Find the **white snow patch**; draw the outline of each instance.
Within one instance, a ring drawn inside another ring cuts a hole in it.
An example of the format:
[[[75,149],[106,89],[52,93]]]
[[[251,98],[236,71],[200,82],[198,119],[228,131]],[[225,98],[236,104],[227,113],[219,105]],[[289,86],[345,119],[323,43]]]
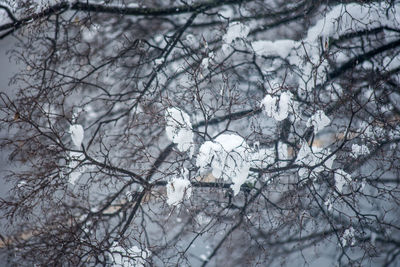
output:
[[[221,20],[233,18],[234,16],[234,9],[232,7],[228,6],[223,6],[218,12],[222,17],[222,18],[220,17]]]
[[[85,157],[83,153],[79,152],[70,151],[68,156],[67,159],[69,161],[68,168],[70,172],[68,179],[68,180],[73,186],[76,182],[84,172],[86,169],[86,167],[79,164],[85,160]]]
[[[246,38],[248,35],[250,31],[250,28],[247,26],[239,22],[234,22],[230,24],[229,25],[228,29],[226,33],[223,37],[223,41],[227,44],[231,44],[236,39],[242,38]]]
[[[251,44],[255,53],[260,56],[279,56],[282,58],[286,58],[290,53],[298,44],[296,41],[290,40],[279,40],[275,41],[259,40],[260,41],[255,41],[251,42]]]
[[[159,58],[155,59],[155,61],[154,62],[156,67],[164,63],[164,59],[165,61],[164,57]]]
[[[333,205],[330,198],[328,198],[324,203],[325,206],[327,207],[328,211],[332,211],[333,207]]]
[[[279,142],[278,145],[278,155],[280,160],[285,160],[289,159],[288,148],[287,144],[282,142]]]
[[[87,42],[92,42],[94,40],[98,33],[100,28],[100,26],[96,24],[93,24],[88,28],[85,27],[82,31],[82,39]]]
[[[83,125],[77,124],[72,124],[69,129],[69,134],[70,132],[72,141],[77,148],[80,148],[81,145],[84,137],[84,130],[82,126]]]
[[[209,65],[209,58],[207,57],[208,58],[204,58],[201,63],[203,69],[207,69]]]
[[[319,37],[327,37],[331,36],[336,37],[351,30],[352,31],[375,28],[381,26],[386,26],[393,27],[398,26],[398,15],[400,10],[400,6],[396,4],[392,7],[390,7],[390,2],[384,3],[374,3],[362,5],[354,3],[343,5],[337,5],[313,26],[308,32],[306,41],[311,42],[316,42]],[[389,7],[393,8],[393,12],[385,12]],[[381,14],[387,14],[384,16]]]
[[[0,25],[4,25],[4,24],[12,22],[12,21],[9,17],[6,11],[2,9],[0,9]]]
[[[72,122],[75,123],[81,113],[82,113],[83,109],[84,108],[78,107],[74,107],[73,109],[72,118]]]
[[[253,166],[256,168],[264,168],[274,163],[275,161],[275,149],[271,147],[272,148],[257,148],[251,155],[251,166]]]
[[[371,232],[370,241],[371,239],[371,244],[374,245],[375,245],[376,240],[377,236],[378,235],[374,232]]]
[[[183,111],[177,108],[168,108],[165,115],[166,119],[166,133],[169,140],[176,144],[179,151],[184,152],[189,151],[190,158],[193,154],[194,147],[193,143],[193,139],[194,135],[192,130],[192,126],[189,115]]]
[[[311,116],[311,117],[307,122],[306,126],[309,127],[314,126],[314,131],[315,135],[317,133],[330,124],[330,120],[325,114],[322,110],[318,110],[315,114]]]
[[[346,184],[350,181],[352,180],[351,175],[347,173],[344,170],[340,169],[339,169],[335,172],[334,177],[335,181],[335,185],[337,189],[340,193],[342,193],[343,187]]]
[[[336,159],[336,155],[333,155],[329,158],[327,158],[331,153],[330,149],[325,149],[317,147],[310,147],[307,142],[304,142],[301,147],[299,151],[296,159],[295,164],[311,167],[319,165],[312,170],[312,173],[315,178],[318,173],[323,171],[327,168],[331,169],[334,161]],[[308,168],[300,168],[299,173],[300,177],[304,178],[308,173]],[[324,161],[323,165],[321,163]]]
[[[188,200],[190,198],[192,190],[190,181],[188,179],[184,178],[176,178],[178,177],[174,178],[169,182],[168,183],[166,187],[167,191],[167,204],[176,206],[177,205],[182,201],[185,196]]]
[[[262,101],[261,102],[260,106],[263,107],[264,105],[264,109],[267,115],[267,116],[272,117],[276,120],[279,121],[286,119],[289,114],[289,109],[292,104],[292,94],[289,92],[284,92],[280,95],[280,99],[276,96],[266,95]]]
[[[361,155],[366,155],[370,153],[370,152],[367,146],[365,145],[361,145],[361,146],[357,144],[353,144],[352,147],[352,152],[351,156],[355,158],[356,158]]]
[[[212,219],[213,218],[209,216],[204,213],[199,213],[196,217],[196,219],[195,219],[200,226],[202,226],[208,224]]]
[[[142,250],[136,246],[126,249],[120,246],[119,246],[117,242],[114,242],[112,246],[110,247],[110,251],[109,255],[113,262],[111,266],[116,267],[144,267],[146,262],[145,259],[150,256],[151,252],[146,249],[147,250]]]
[[[25,181],[20,181],[19,183],[18,181],[17,187],[20,188],[25,186],[26,184],[27,186],[27,182]]]
[[[210,63],[211,63],[215,56],[213,52],[210,52],[208,55],[208,57],[206,57],[202,60],[201,65],[203,69],[208,69]]]
[[[248,176],[250,167],[250,159],[251,155],[249,152],[249,147],[243,138],[237,135],[231,134],[224,134],[217,137],[214,142],[210,141],[206,141],[200,148],[196,163],[200,170],[204,170],[207,166],[211,166],[213,176],[218,179],[221,178],[224,180],[231,180],[233,183],[232,187],[235,196],[239,193],[241,185],[245,182]]]
[[[355,231],[353,227],[351,227],[345,230],[341,239],[341,241],[344,248],[348,243],[350,246],[354,246],[356,241],[355,238]]]
[[[233,50],[234,50],[232,46],[224,43],[221,48],[223,53],[226,55],[227,55],[233,52]]]
[[[185,39],[185,40],[188,44],[193,46],[199,42],[196,37],[192,34],[188,34]]]

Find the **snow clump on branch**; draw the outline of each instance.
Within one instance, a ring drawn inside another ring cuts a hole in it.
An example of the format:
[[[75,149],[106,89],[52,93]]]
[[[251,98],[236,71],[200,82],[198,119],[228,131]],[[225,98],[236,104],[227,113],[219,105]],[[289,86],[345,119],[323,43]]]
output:
[[[188,171],[184,168],[183,174],[183,178],[176,177],[169,181],[166,187],[167,193],[167,204],[176,206],[177,205],[183,200],[186,195],[187,200],[188,199],[190,198],[192,191],[191,184],[188,178]]]
[[[249,173],[250,165],[250,158],[251,156],[249,147],[243,138],[237,135],[231,134],[222,134],[216,138],[214,142],[210,141],[206,141],[200,148],[196,163],[200,170],[205,170],[207,166],[211,166],[212,170],[212,175],[217,179],[221,178],[226,181],[230,180],[234,183],[231,186],[236,196],[239,193],[241,185],[246,182]]]
[[[77,148],[78,148],[81,146],[84,136],[84,130],[82,126],[83,125],[77,124],[72,124],[69,129],[69,134],[70,132],[72,141]]]
[[[279,99],[277,96],[266,95],[262,101],[261,102],[261,107],[265,106],[264,107],[265,113],[266,111],[267,116],[272,117],[277,121],[281,121],[287,118],[289,114],[289,110],[292,104],[292,94],[289,92],[284,92],[280,95]]]
[[[166,133],[169,140],[176,144],[179,151],[184,152],[189,151],[190,158],[193,154],[194,147],[193,144],[193,137],[194,135],[192,130],[192,126],[189,115],[183,111],[179,109],[174,107],[175,108],[168,108],[165,113],[166,121]]]
[[[330,120],[325,114],[322,110],[318,110],[315,114],[311,116],[311,117],[307,122],[306,126],[309,127],[313,126],[314,128],[314,134],[316,134],[324,128],[330,124]]]

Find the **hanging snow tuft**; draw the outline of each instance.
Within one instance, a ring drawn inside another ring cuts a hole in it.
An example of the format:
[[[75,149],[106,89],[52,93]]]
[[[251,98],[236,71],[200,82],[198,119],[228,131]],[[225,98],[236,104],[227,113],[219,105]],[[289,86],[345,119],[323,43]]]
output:
[[[190,150],[189,154],[192,156],[193,154],[193,137],[194,135],[192,130],[192,126],[189,115],[183,111],[177,108],[168,108],[165,115],[166,119],[166,133],[169,140],[176,144],[179,151],[184,152]]]
[[[235,196],[239,193],[241,185],[246,181],[249,173],[250,165],[250,157],[249,148],[244,139],[238,135],[230,134],[224,134],[217,137],[214,142],[210,141],[206,141],[200,148],[197,158],[196,165],[203,171],[207,166],[211,166],[213,176],[218,179],[221,178],[224,180],[231,180],[233,184],[232,187]]]
[[[72,124],[69,129],[69,134],[70,132],[72,141],[77,148],[80,148],[81,145],[84,137],[84,130],[82,126],[83,125],[77,124]]]

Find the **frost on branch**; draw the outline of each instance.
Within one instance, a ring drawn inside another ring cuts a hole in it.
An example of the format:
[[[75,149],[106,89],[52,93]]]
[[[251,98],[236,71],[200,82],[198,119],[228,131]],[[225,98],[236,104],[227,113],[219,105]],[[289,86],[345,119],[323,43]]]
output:
[[[189,115],[183,111],[177,108],[168,108],[165,115],[166,119],[166,133],[169,140],[176,144],[179,151],[184,152],[189,151],[190,156],[194,155],[193,154],[193,137],[194,135],[192,130],[192,126]]]
[[[69,133],[71,134],[71,138],[74,145],[78,148],[80,148],[81,145],[84,137],[84,130],[82,126],[83,125],[77,124],[72,124],[69,129]]]
[[[276,120],[279,121],[286,119],[289,114],[289,108],[291,107],[292,103],[292,94],[289,92],[284,92],[280,95],[279,99],[277,96],[266,95],[262,101],[261,102],[261,107],[264,107],[265,113],[266,111],[267,116],[272,117]]]
[[[207,166],[211,166],[213,176],[218,179],[220,178],[226,181],[231,180],[233,184],[232,187],[235,196],[239,193],[241,185],[245,182],[248,176],[250,167],[250,157],[249,148],[244,139],[238,135],[230,134],[224,134],[217,137],[214,142],[210,141],[206,141],[200,148],[196,163],[203,171]]]
[[[166,188],[167,190],[167,204],[176,206],[177,205],[183,200],[186,195],[187,200],[188,199],[190,198],[192,190],[190,182],[187,178],[174,178],[169,182],[168,183]]]
[[[146,248],[146,251],[142,250],[136,246],[134,246],[128,249],[122,248],[124,247],[119,246],[117,242],[114,242],[110,249],[110,251],[109,256],[112,262],[111,266],[116,267],[144,267],[146,262],[145,263],[145,259],[151,254]]]
[[[307,121],[307,125],[305,126],[309,127],[313,126],[314,128],[314,133],[316,134],[324,128],[330,124],[330,120],[325,114],[322,110],[318,110],[315,114],[311,116],[311,118]]]

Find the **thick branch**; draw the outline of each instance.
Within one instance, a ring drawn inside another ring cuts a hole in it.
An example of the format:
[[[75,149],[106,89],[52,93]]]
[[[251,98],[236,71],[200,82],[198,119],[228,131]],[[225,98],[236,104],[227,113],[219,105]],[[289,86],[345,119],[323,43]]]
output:
[[[193,5],[182,5],[173,7],[157,8],[136,8],[120,6],[110,6],[85,2],[76,2],[71,5],[67,2],[62,2],[49,7],[38,13],[33,14],[17,20],[11,12],[9,15],[14,22],[5,24],[0,26],[0,31],[12,29],[15,31],[25,25],[43,17],[50,16],[60,12],[62,13],[68,10],[102,13],[136,16],[156,16],[175,15],[200,11],[205,11],[212,8],[232,4],[236,4],[244,2],[249,2],[254,0],[224,0],[222,1],[213,0],[201,2]]]

